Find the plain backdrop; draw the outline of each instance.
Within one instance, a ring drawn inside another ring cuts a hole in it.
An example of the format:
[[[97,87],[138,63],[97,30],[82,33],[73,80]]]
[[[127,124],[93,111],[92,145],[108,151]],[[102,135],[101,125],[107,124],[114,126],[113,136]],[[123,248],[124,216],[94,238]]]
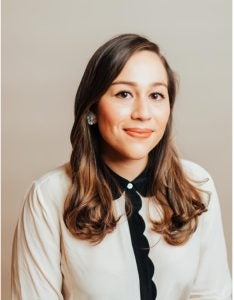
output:
[[[192,160],[206,168],[214,179],[220,198],[229,261],[231,265],[231,0],[201,0],[192,1],[184,0],[171,1],[165,0],[122,0],[114,1],[106,0],[93,1],[71,0],[67,1],[55,0],[20,0],[2,0],[2,111],[3,115],[2,138],[2,256],[2,300],[10,300],[10,267],[12,239],[23,197],[32,180],[40,176],[49,170],[69,160],[70,150],[69,134],[73,121],[73,106],[76,90],[89,58],[100,45],[110,38],[121,33],[138,33],[146,36],[159,44],[173,69],[177,72],[180,83],[174,121],[174,137],[182,157]]]

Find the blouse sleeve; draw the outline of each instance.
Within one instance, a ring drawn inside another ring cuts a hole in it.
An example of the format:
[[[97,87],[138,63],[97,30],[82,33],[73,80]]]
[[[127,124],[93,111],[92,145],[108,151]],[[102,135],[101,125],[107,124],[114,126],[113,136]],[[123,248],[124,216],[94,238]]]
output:
[[[58,213],[49,200],[44,198],[38,185],[34,183],[26,196],[14,236],[12,256],[12,300],[31,300],[42,299],[59,300],[63,299],[62,292],[62,276],[60,268],[60,234]]]
[[[201,231],[202,240],[201,238],[200,260],[196,278],[189,299],[218,300],[231,300],[231,280],[227,262],[227,258],[225,242],[221,217],[221,213],[217,193],[213,181],[209,175],[208,188],[203,189],[211,191],[210,195],[210,199],[208,207],[208,211],[201,215]]]

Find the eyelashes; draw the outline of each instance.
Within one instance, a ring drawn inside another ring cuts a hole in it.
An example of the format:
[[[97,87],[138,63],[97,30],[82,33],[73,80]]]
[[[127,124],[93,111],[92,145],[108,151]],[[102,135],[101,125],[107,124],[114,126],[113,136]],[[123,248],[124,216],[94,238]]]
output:
[[[160,100],[165,99],[165,96],[161,93],[155,92],[151,94],[150,93],[151,98],[155,100]]]
[[[128,98],[132,97],[132,94],[128,91],[124,91],[126,90],[122,91],[121,91],[116,94],[117,97],[125,99]]]
[[[116,97],[123,99],[131,99],[129,98],[133,97],[132,93],[126,90],[122,90],[124,91],[121,91],[115,94]],[[152,100],[159,101],[165,99],[165,98],[164,94],[158,92],[154,92],[149,95],[149,96]]]

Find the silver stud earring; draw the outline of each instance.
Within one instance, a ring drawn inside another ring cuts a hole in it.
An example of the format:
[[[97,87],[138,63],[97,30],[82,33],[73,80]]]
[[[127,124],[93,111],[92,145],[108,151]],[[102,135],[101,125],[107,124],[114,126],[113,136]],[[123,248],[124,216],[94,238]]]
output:
[[[96,117],[94,113],[90,111],[87,116],[87,121],[89,125],[93,125],[97,123],[97,121]]]

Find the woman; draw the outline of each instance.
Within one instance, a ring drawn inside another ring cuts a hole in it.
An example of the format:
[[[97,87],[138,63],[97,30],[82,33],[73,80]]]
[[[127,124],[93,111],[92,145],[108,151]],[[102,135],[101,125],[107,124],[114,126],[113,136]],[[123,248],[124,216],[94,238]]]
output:
[[[201,167],[191,162],[180,160],[174,148],[171,136],[172,114],[176,92],[175,77],[165,58],[161,54],[158,46],[145,38],[134,34],[125,34],[112,39],[98,49],[88,64],[77,92],[75,106],[75,119],[71,134],[72,151],[70,163],[53,170],[34,182],[26,198],[16,230],[13,247],[12,280],[13,299],[141,300],[226,299],[230,299],[230,277],[227,264],[225,245],[218,200],[213,182],[208,173]]]

